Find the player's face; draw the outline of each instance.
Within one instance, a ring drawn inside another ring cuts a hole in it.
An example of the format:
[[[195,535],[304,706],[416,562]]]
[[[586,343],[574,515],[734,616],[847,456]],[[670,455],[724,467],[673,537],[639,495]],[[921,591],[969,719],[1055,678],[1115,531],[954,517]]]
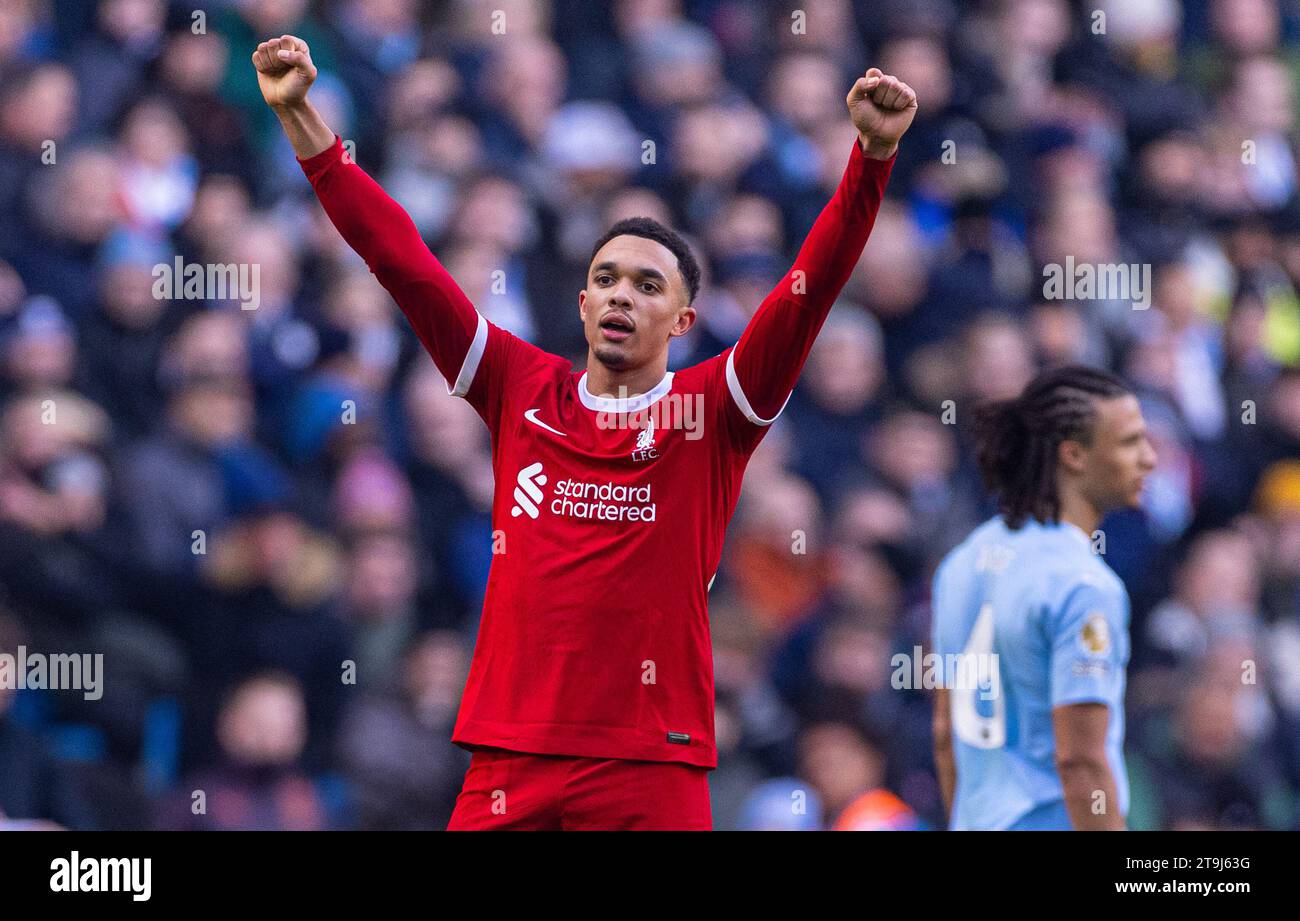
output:
[[[1145,479],[1155,467],[1156,456],[1136,397],[1127,394],[1116,398],[1098,401],[1092,441],[1085,454],[1084,475],[1084,489],[1093,504],[1104,511],[1116,508],[1137,507]]]
[[[695,312],[687,303],[686,287],[673,253],[660,243],[639,236],[621,235],[610,240],[598,251],[589,268],[586,288],[579,295],[579,306],[587,341],[596,358],[612,369],[639,368],[665,354],[670,338],[682,335],[694,324]]]

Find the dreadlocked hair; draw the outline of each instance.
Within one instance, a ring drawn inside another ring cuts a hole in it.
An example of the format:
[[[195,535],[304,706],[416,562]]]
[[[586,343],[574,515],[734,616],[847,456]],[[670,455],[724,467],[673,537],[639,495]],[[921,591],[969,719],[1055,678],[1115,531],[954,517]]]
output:
[[[1002,515],[1009,528],[1018,530],[1029,516],[1044,523],[1059,519],[1060,504],[1056,480],[1058,446],[1065,440],[1077,440],[1087,445],[1092,437],[1097,401],[1125,395],[1131,391],[1118,377],[1105,371],[1074,364],[1046,371],[1032,380],[1018,398],[981,404],[972,410],[976,458],[986,489],[996,497]]]

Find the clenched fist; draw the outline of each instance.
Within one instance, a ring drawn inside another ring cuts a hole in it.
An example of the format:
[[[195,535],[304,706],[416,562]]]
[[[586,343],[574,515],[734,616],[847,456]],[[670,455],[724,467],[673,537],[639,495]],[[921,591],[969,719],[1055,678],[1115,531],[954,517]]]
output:
[[[859,133],[863,147],[869,155],[884,159],[892,155],[900,139],[910,126],[917,110],[917,98],[914,90],[896,77],[884,74],[878,68],[871,68],[855,82],[846,99],[851,118]]]
[[[285,109],[294,107],[304,103],[309,88],[317,76],[317,69],[311,60],[309,47],[306,42],[292,35],[283,36],[260,43],[251,58],[257,72],[259,87],[267,104],[273,108]]]

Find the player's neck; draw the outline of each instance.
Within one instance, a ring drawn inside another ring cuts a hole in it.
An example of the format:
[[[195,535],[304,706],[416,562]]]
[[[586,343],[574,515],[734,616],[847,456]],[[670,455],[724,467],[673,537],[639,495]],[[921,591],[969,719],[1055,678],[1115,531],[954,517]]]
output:
[[[1104,513],[1076,491],[1064,489],[1061,496],[1059,517],[1061,521],[1070,523],[1081,529],[1085,535],[1092,535],[1098,528]]]
[[[664,364],[653,363],[638,368],[620,369],[609,368],[589,353],[587,365],[587,388],[593,395],[620,398],[633,398],[651,390],[662,381],[666,372],[666,359]]]

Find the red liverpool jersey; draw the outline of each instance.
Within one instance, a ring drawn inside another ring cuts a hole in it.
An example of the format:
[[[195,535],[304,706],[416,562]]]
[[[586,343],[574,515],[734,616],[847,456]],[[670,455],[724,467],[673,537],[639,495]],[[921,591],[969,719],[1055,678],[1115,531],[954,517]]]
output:
[[[467,399],[488,426],[492,440],[494,549],[477,643],[452,740],[466,747],[487,746],[529,753],[679,762],[714,768],[713,677],[707,599],[748,459],[786,402],[825,317],[866,244],[893,162],[867,159],[855,139],[840,185],[807,237],[792,268],[759,307],[737,345],[695,366],[666,374],[651,391],[622,400],[590,393],[585,373],[485,320],[430,252],[407,215],[345,154],[337,137],[332,148],[301,163],[330,219],[396,300],[448,383],[449,393]]]

